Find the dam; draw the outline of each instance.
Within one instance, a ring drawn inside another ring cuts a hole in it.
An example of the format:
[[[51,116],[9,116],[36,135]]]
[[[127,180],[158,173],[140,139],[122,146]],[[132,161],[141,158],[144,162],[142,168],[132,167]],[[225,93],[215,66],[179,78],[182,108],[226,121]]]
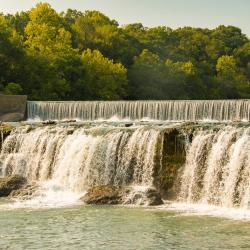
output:
[[[69,101],[64,102],[42,101],[29,101],[27,104],[27,118],[31,120],[35,119],[42,120],[59,120],[68,119],[89,120],[91,121],[100,119],[103,120],[111,119],[114,117],[117,119],[142,120],[141,119],[168,121],[200,121],[204,120],[217,121],[250,121],[250,100],[221,100],[197,101],[187,100],[185,101],[79,101],[73,102]]]

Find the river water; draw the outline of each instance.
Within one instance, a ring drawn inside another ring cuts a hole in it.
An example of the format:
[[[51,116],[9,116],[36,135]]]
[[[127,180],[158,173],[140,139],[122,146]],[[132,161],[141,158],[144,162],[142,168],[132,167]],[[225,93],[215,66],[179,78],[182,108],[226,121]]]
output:
[[[246,220],[234,220],[230,219],[179,213],[160,209],[104,206],[81,206],[76,206],[53,209],[15,209],[5,210],[1,209],[0,214],[0,249],[42,249],[46,250],[55,249],[108,249],[113,250],[166,249],[215,249],[250,249],[250,221]]]

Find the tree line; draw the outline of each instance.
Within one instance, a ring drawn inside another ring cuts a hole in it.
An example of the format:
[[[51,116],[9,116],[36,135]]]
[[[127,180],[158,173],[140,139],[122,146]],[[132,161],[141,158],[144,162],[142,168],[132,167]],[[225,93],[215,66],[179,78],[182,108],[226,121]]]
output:
[[[250,98],[250,40],[239,28],[232,26],[220,26],[214,29],[206,29],[187,27],[173,29],[163,26],[148,28],[139,23],[130,24],[123,26],[119,26],[118,22],[97,11],[81,11],[69,9],[65,12],[57,13],[48,3],[40,3],[33,8],[26,12],[20,12],[13,15],[0,13],[0,93],[9,94],[26,94],[30,100],[103,100],[170,99],[223,99]]]

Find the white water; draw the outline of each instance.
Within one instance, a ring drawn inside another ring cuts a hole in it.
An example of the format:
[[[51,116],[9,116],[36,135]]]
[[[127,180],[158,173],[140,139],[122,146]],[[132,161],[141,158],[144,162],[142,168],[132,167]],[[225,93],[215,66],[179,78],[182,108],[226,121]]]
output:
[[[231,219],[236,220],[245,220],[249,221],[250,219],[250,210],[248,209],[231,207],[231,208],[213,205],[198,203],[175,202],[174,202],[159,207],[159,209],[172,211],[181,213],[181,215],[192,216],[194,215],[203,216],[222,217]]]
[[[181,190],[179,200],[189,203],[193,203],[206,205],[214,205],[231,208],[236,207],[244,209],[248,209],[250,204],[250,128],[244,128],[226,127],[218,131],[208,130],[197,131],[194,137],[193,141],[189,147],[182,177]]]
[[[11,202],[0,205],[0,208],[3,209],[7,210],[11,209],[30,208],[36,209],[39,208],[48,208],[61,207],[70,206],[74,205],[81,204],[80,199],[83,195],[84,197],[85,192],[80,192],[78,193],[70,191],[66,188],[64,188],[59,184],[55,182],[52,180],[48,181],[43,181],[33,197],[32,198],[24,199],[15,198],[13,203]]]
[[[213,101],[109,101],[105,102],[101,101],[88,101],[66,102],[55,102],[51,101],[41,102],[28,102],[27,107],[27,118],[30,120],[38,119],[43,120],[60,120],[67,119],[92,120],[107,120],[117,116],[118,119],[133,120],[143,120],[141,119],[172,121],[195,121],[199,120],[220,121],[250,121],[250,100],[217,100]]]
[[[156,152],[157,143],[161,141],[161,135],[160,130],[143,127],[137,128],[120,128],[108,127],[76,128],[70,127],[50,126],[37,128],[29,131],[29,126],[18,128],[5,140],[0,156],[0,172],[3,176],[16,174],[24,176],[31,182],[34,181],[44,182],[51,180],[59,186],[66,190],[73,192],[82,192],[95,185],[103,185],[107,184],[118,185],[144,185],[151,186],[153,181],[154,159]]]
[[[92,186],[109,184],[114,185],[134,186],[135,191],[141,191],[154,184],[154,170],[159,160],[167,152],[163,152],[163,136],[165,127],[155,125],[149,126],[115,127],[108,125],[85,126],[77,125],[61,125],[37,127],[32,129],[29,125],[16,128],[4,142],[0,155],[0,175],[20,174],[27,177],[30,182],[36,181],[41,184],[38,194],[32,200],[18,201],[8,206],[9,208],[26,207],[48,207],[70,205],[75,204],[88,188]],[[162,207],[169,209],[173,209],[183,212],[227,217],[239,219],[250,219],[250,127],[224,126],[213,126],[196,128],[191,142],[186,142],[187,153],[186,162],[182,168],[180,192],[176,201]],[[168,128],[175,126],[171,124]],[[180,129],[180,124],[176,125]]]

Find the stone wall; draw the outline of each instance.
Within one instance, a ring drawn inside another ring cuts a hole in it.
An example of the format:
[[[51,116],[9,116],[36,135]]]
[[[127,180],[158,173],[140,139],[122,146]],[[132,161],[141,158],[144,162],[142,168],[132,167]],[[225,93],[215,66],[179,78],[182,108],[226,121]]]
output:
[[[25,119],[25,114],[26,108],[27,96],[15,95],[1,95],[0,93],[0,121],[5,122],[13,122],[20,121]]]

